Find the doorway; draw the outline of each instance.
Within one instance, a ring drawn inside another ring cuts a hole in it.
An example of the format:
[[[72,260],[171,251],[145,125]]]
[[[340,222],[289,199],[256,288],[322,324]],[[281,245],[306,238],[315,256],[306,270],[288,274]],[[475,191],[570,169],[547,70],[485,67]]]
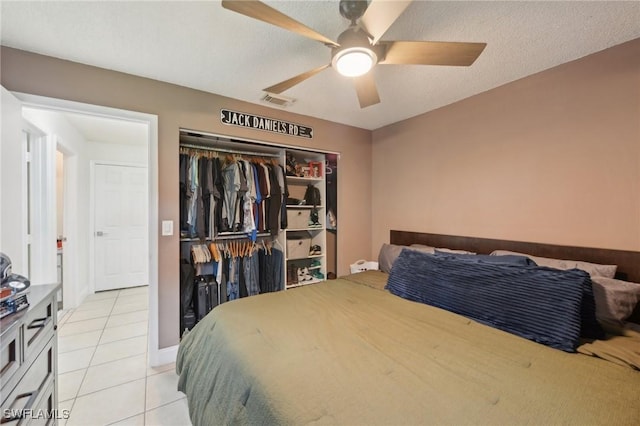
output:
[[[149,291],[149,330],[148,353],[150,365],[155,366],[171,361],[170,354],[159,349],[158,324],[158,235],[155,231],[158,227],[158,118],[154,115],[26,94],[14,93],[20,106],[55,113],[73,113],[88,116],[105,118],[142,125],[145,130],[145,148],[144,157],[148,165],[147,173],[148,179],[148,212],[147,216],[148,248],[147,264]],[[84,213],[74,218],[70,210],[79,205],[89,206],[89,191],[82,193],[77,190],[77,185],[90,185],[90,168],[82,149],[70,143],[68,147],[64,147],[64,186],[65,190],[64,203],[64,236],[68,240],[63,242],[65,254],[63,264],[63,279],[65,287],[78,287],[80,283],[89,283],[89,262],[74,262],[70,264],[72,258],[81,254],[89,255],[89,239],[92,233],[89,229],[89,211],[88,206]],[[96,291],[92,281],[84,294],[76,292],[75,300],[63,299],[72,306],[76,306],[88,293]],[[71,141],[65,135],[57,134],[58,141]],[[111,148],[103,146],[103,153],[113,153]]]

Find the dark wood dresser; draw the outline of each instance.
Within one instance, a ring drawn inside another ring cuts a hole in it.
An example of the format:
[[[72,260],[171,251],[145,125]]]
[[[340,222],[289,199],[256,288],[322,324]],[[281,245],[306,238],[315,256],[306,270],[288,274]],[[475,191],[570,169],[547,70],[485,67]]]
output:
[[[56,293],[60,284],[32,285],[28,297],[30,305],[28,309],[4,318],[0,321],[0,397],[2,401],[0,419],[1,425],[57,425],[57,312]]]

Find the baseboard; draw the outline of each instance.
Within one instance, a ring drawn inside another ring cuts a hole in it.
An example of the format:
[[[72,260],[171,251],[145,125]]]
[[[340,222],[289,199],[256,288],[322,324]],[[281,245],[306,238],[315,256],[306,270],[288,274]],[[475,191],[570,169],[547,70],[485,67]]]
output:
[[[159,349],[150,353],[150,357],[149,361],[151,367],[155,367],[175,362],[177,357],[178,347],[180,346],[176,345],[170,347]]]

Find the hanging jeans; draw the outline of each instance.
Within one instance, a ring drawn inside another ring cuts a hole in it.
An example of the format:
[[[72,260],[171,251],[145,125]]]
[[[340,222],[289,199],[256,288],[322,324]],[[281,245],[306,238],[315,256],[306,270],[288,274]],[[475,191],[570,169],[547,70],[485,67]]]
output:
[[[259,268],[258,255],[256,251],[252,255],[243,259],[243,271],[244,279],[247,289],[249,297],[260,293],[259,278]]]
[[[237,299],[240,297],[239,292],[239,272],[238,258],[231,258],[229,261],[229,270],[227,286],[227,296],[229,301]]]

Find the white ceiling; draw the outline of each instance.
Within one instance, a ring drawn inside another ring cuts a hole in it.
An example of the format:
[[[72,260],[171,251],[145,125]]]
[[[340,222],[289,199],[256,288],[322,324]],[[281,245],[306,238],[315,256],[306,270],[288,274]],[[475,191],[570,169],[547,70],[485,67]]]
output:
[[[66,119],[83,137],[86,141],[126,145],[136,145],[145,146],[148,142],[148,133],[147,126],[143,123],[84,114],[64,112],[60,112]]]
[[[329,62],[331,51],[320,43],[224,9],[218,1],[194,2],[58,2],[1,1],[1,36],[3,45],[168,82],[259,104],[263,88]],[[386,33],[382,40],[417,40],[487,42],[486,49],[472,67],[385,65],[373,69],[382,103],[360,110],[354,88],[349,80],[328,69],[282,94],[297,99],[290,111],[368,129],[375,129],[443,106],[523,77],[633,39],[640,37],[640,2],[588,1],[506,2],[414,1]],[[326,1],[266,1],[272,6],[334,40],[349,24],[338,14],[338,0]]]

